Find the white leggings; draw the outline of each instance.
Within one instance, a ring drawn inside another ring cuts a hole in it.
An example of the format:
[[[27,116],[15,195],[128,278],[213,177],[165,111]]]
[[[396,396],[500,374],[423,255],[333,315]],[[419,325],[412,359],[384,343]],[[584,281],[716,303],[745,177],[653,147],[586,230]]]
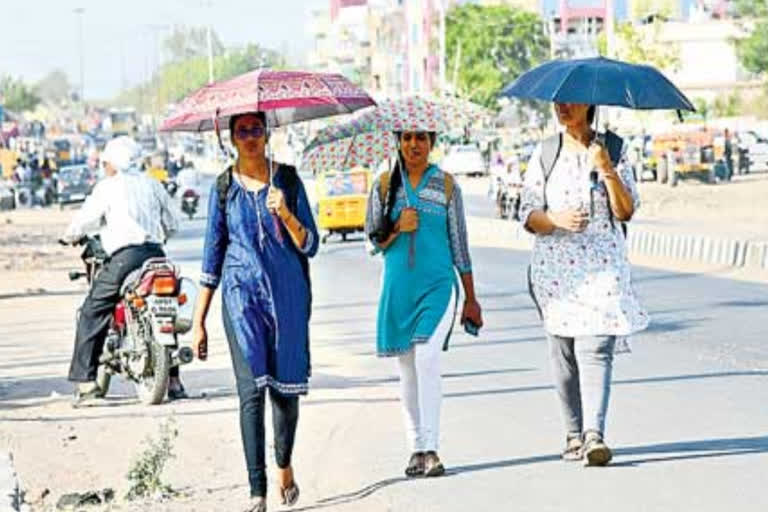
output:
[[[446,312],[428,342],[415,344],[413,349],[397,358],[400,372],[401,395],[407,438],[411,452],[437,451],[439,442],[439,429],[442,395],[439,359],[443,344],[452,324],[454,312],[454,296],[452,295]]]

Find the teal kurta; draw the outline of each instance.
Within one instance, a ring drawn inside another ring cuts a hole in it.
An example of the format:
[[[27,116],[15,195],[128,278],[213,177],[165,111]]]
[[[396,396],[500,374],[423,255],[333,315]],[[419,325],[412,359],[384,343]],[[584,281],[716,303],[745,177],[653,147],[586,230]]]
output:
[[[417,209],[419,214],[419,228],[415,233],[401,233],[391,246],[384,251],[384,268],[377,326],[377,353],[381,356],[399,355],[410,350],[414,344],[426,342],[432,336],[450,304],[452,291],[457,287],[456,269],[461,273],[471,272],[461,189],[456,184],[449,203],[446,198],[444,173],[434,164],[426,171],[419,185],[414,190],[407,178],[398,190],[397,199],[391,215],[394,222],[406,206],[406,193],[409,205]],[[371,193],[366,226],[369,235],[380,225],[384,210],[379,193],[378,179]],[[447,338],[443,347],[447,349]]]

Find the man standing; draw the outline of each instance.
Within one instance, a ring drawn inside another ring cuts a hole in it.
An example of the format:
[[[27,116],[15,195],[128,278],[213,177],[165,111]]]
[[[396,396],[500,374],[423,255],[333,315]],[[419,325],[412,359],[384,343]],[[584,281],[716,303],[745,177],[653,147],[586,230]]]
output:
[[[66,231],[63,240],[72,244],[90,232],[99,231],[103,247],[109,258],[96,278],[82,307],[78,322],[73,355],[68,379],[76,383],[75,405],[87,399],[102,395],[95,383],[99,358],[102,352],[112,313],[120,298],[120,288],[124,280],[132,271],[141,267],[146,260],[155,257],[164,257],[163,244],[178,228],[179,222],[172,210],[167,193],[159,183],[139,172],[136,167],[139,147],[131,138],[125,136],[112,139],[106,146],[101,158],[106,177],[98,183]],[[178,367],[173,368],[169,384],[168,399],[186,398],[185,390],[179,378]]]

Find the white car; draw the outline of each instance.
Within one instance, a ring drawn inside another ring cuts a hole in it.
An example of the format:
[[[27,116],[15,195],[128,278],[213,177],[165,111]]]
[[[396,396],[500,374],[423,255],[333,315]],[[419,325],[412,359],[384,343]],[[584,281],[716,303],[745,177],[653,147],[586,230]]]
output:
[[[754,131],[747,131],[738,134],[739,142],[738,146],[747,150],[748,157],[750,162],[750,170],[755,171],[761,171],[768,170],[768,140],[762,137]],[[736,153],[734,150],[734,159],[736,159]]]
[[[458,146],[452,146],[448,151],[441,163],[441,169],[454,175],[482,176],[488,173],[486,164],[479,149],[474,145],[460,145]]]

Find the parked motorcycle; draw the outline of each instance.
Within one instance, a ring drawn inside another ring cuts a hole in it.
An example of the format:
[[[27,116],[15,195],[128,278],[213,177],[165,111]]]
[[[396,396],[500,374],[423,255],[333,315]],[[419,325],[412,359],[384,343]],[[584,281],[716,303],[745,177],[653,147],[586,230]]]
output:
[[[500,178],[496,188],[497,192],[496,198],[497,216],[502,219],[519,220],[520,196],[522,189],[522,184],[510,183]]]
[[[196,191],[192,189],[188,189],[182,194],[181,203],[181,209],[183,213],[187,215],[190,220],[194,217],[197,211],[200,197]]]
[[[166,258],[153,258],[146,261],[141,268],[131,273],[124,281],[121,287],[121,299],[113,313],[102,354],[99,360],[96,381],[102,398],[107,394],[112,376],[119,375],[133,383],[141,401],[149,406],[161,403],[166,396],[170,371],[172,367],[189,363],[193,360],[194,354],[190,346],[181,346],[179,336],[190,331],[192,326],[192,309],[197,293],[196,285],[190,280],[179,276],[179,268]],[[97,237],[85,237],[73,245],[84,246],[82,257],[86,271],[69,271],[69,277],[71,281],[86,278],[90,287],[102,268],[107,257]]]

